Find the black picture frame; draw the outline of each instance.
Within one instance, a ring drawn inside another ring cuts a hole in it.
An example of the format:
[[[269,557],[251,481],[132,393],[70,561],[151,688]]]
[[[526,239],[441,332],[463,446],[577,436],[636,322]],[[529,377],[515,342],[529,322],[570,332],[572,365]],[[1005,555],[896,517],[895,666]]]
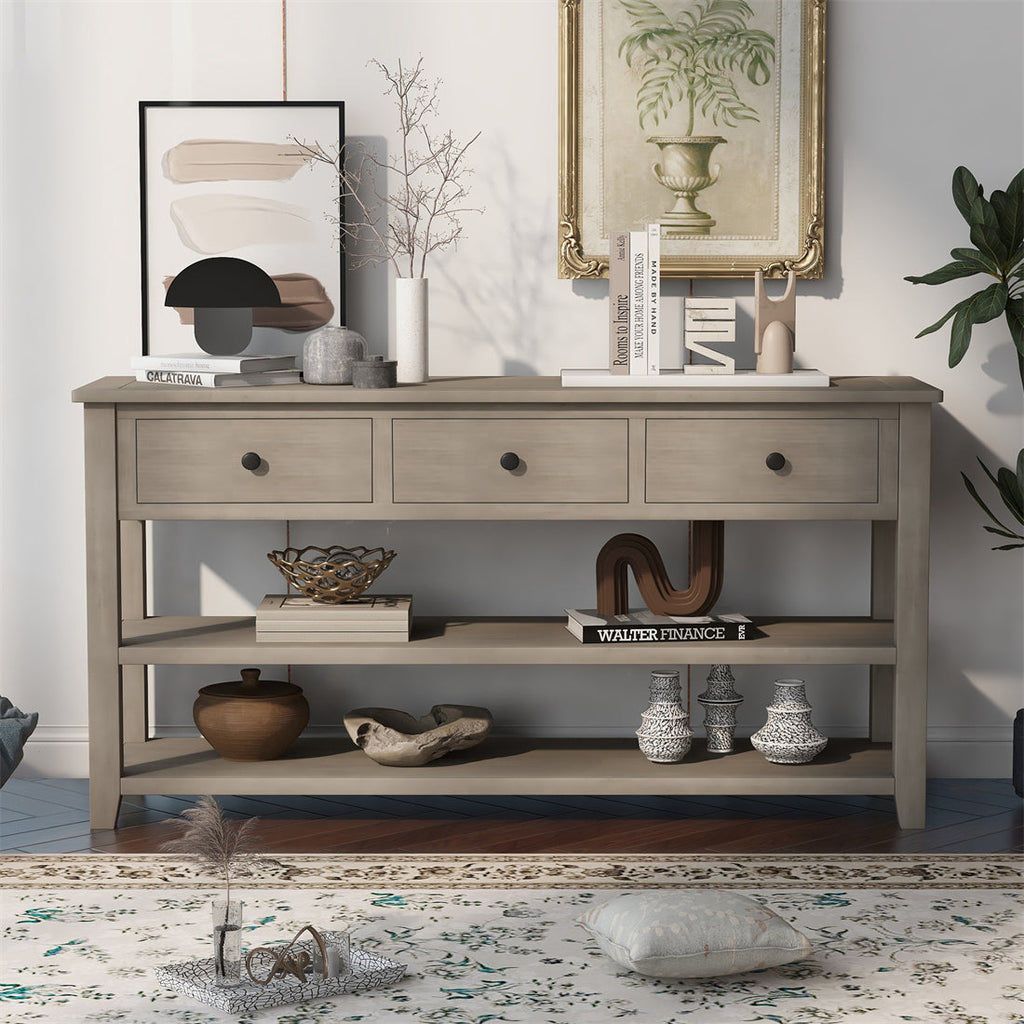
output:
[[[316,280],[323,286],[334,312],[329,321],[345,324],[345,242],[332,218],[344,219],[344,194],[334,169],[325,163],[299,169],[292,178],[305,200],[322,189],[323,195],[303,208],[315,233],[304,253],[299,246],[282,245],[280,261],[267,254],[274,245],[272,241],[211,252],[207,250],[191,251],[185,242],[172,254],[170,206],[164,207],[170,193],[188,197],[202,193],[205,182],[172,183],[166,178],[166,140],[225,138],[236,141],[251,135],[262,126],[267,137],[256,141],[280,140],[280,134],[304,143],[316,141],[328,149],[345,144],[345,103],[339,100],[293,101],[139,100],[141,354],[146,355],[186,350],[195,344],[188,324],[174,325],[175,312],[162,305],[164,279],[180,271],[186,265],[212,255],[234,256],[254,262],[269,273],[305,273],[302,261],[312,259],[317,269]],[[256,186],[258,197],[274,203],[287,203],[290,182],[223,178],[214,183],[220,193],[231,183],[244,189]],[[263,328],[289,338],[292,349],[304,336],[303,329]],[[302,177],[315,171],[316,183],[304,182]],[[293,254],[295,266],[287,262]]]

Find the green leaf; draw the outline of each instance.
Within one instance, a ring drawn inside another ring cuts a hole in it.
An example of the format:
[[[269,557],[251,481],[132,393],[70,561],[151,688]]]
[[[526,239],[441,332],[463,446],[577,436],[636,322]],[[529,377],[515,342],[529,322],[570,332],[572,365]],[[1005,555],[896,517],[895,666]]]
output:
[[[1019,249],[1024,238],[1024,193],[1016,191],[994,191],[989,199],[996,215],[999,233],[1008,253],[1014,253]]]
[[[1024,359],[1024,297],[1008,299],[1005,310],[1005,315],[1013,342],[1020,356]]]
[[[970,300],[965,299],[953,306],[942,318],[920,332],[914,338],[920,338],[926,335],[934,332],[941,328],[951,317],[955,315],[964,304]]]
[[[1024,194],[1024,169],[1021,169],[1011,181],[1006,190],[1007,193],[1013,193]]]
[[[970,297],[961,304],[954,317],[951,331],[949,357],[949,366],[954,367],[961,361],[969,346],[973,325],[987,322],[1004,312],[1007,300],[1007,286],[1002,282],[998,282]]]
[[[973,248],[962,247],[953,249],[949,252],[953,260],[974,266],[981,272],[988,273],[996,277],[1000,276],[1000,266],[988,256]]]
[[[1024,517],[1017,496],[1012,490],[1008,493],[1004,492],[1002,480],[1004,473],[1009,475],[1012,480],[1016,483],[1015,475],[1008,469],[1000,468],[998,477],[991,472],[979,456],[977,460],[985,473],[996,488],[1008,511],[1019,521],[1024,525]]]
[[[1013,543],[1015,544],[1002,545],[993,547],[992,550],[1001,550],[999,551],[1011,550],[1019,548],[1024,548],[1024,543]]]
[[[975,247],[992,258],[1001,268],[1005,266],[1008,256],[1008,251],[1000,235],[999,222],[992,204],[979,195],[972,204],[970,210],[971,219],[970,238]]]
[[[968,224],[972,224],[971,213],[972,204],[981,194],[980,186],[970,171],[965,166],[958,166],[953,173],[952,186],[952,193],[954,201],[958,209]]]
[[[916,284],[936,285],[956,279],[975,275],[981,271],[977,268],[965,262],[957,261],[945,265],[937,270],[922,276],[908,276],[903,279]]]
[[[997,473],[999,490],[1004,502],[1010,510],[1014,512],[1017,518],[1024,524],[1024,504],[1016,475],[1012,470],[1006,467],[1000,467]]]
[[[962,470],[961,475],[966,488],[971,496],[984,512],[996,525],[1001,531],[1008,531],[1008,529],[993,513],[982,498],[971,481]],[[1013,536],[1012,532],[1007,532],[1006,535]]]

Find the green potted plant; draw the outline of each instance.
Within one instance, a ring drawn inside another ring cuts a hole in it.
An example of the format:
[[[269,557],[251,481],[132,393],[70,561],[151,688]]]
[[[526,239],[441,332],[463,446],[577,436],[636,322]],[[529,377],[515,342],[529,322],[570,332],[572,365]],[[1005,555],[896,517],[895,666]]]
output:
[[[710,168],[710,155],[715,146],[727,140],[718,135],[694,135],[697,111],[716,126],[720,123],[734,127],[742,121],[759,121],[757,112],[739,97],[734,79],[740,74],[757,87],[768,83],[775,60],[775,39],[768,32],[747,27],[754,10],[746,0],[695,0],[670,14],[651,0],[618,0],[631,22],[631,30],[620,42],[618,54],[641,72],[636,102],[640,127],[661,124],[678,102],[684,106],[688,118],[682,135],[654,135],[647,140],[660,148],[661,162],[652,168],[659,183],[676,195],[676,206],[663,216],[667,237],[708,233],[715,220],[695,206],[696,194],[716,182],[719,167]]]
[[[996,190],[986,199],[982,186],[965,166],[957,166],[952,178],[952,194],[955,205],[967,223],[972,246],[951,249],[951,262],[926,275],[905,277],[910,283],[935,285],[980,274],[996,278],[993,283],[955,304],[944,316],[915,336],[919,338],[938,330],[952,318],[949,353],[949,367],[958,365],[968,350],[973,327],[1004,315],[1016,352],[1021,384],[1024,390],[1024,169],[1018,172],[1004,191]],[[985,525],[983,529],[1009,542],[996,545],[992,550],[1009,550],[1024,547],[1024,449],[1020,449],[1014,468],[1000,467],[994,474],[980,457],[978,462],[1004,505],[1009,521],[1008,525],[993,512],[966,473],[960,472],[967,490],[994,525]]]

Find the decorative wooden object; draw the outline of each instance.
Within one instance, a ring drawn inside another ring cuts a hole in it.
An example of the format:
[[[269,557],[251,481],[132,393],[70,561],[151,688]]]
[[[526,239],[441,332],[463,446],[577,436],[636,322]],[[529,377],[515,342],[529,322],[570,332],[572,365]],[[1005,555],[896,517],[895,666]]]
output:
[[[771,300],[765,292],[762,272],[758,270],[755,274],[755,350],[757,357],[756,369],[758,373],[778,374],[792,372],[795,343],[796,299],[794,271],[789,271],[786,290],[778,300]]]
[[[691,558],[693,566],[689,588],[682,591],[673,588],[657,547],[646,537],[629,533],[616,535],[604,545],[598,555],[596,565],[597,589],[597,611],[599,615],[625,614],[628,610],[628,586],[627,569],[632,569],[637,586],[648,609],[657,614],[680,615],[702,615],[712,608],[720,595],[724,572],[724,521],[693,521],[691,532]]]
[[[290,585],[314,600],[326,603],[340,603],[360,595],[372,585],[394,558],[396,553],[379,548],[369,549],[362,546],[348,547],[334,545],[328,548],[309,546],[303,549],[291,548],[269,552],[266,556],[282,573]]]
[[[222,758],[235,761],[256,761],[277,759],[301,733],[309,721],[309,707],[300,687],[285,681],[259,681],[260,669],[248,668],[241,670],[242,680],[209,685],[201,688],[193,707],[193,717],[198,730]]]
[[[684,343],[687,350],[701,354],[712,360],[712,364],[684,364],[683,369],[686,375],[735,374],[735,358],[707,347],[708,344],[729,343],[735,342],[736,303],[734,298],[716,298],[686,297],[685,301],[684,326]]]

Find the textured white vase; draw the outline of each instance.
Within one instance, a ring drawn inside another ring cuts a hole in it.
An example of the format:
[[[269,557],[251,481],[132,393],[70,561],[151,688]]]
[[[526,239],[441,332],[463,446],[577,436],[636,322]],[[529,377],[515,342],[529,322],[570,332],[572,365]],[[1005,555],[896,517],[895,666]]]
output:
[[[420,383],[428,380],[428,280],[424,278],[395,278],[396,311],[396,342],[397,378],[399,383]]]
[[[641,725],[637,732],[639,749],[649,761],[656,763],[678,763],[689,753],[693,734],[688,724],[688,712],[682,707],[680,678],[678,671],[652,671],[651,676],[649,707],[641,714]]]

